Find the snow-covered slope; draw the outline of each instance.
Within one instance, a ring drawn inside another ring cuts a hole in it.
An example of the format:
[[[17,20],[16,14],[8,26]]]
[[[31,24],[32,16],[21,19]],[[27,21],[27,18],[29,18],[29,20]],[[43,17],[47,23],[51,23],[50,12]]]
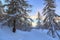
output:
[[[0,40],[59,40],[59,38],[58,37],[54,38],[50,37],[52,36],[47,35],[47,30],[42,31],[44,30],[42,30],[32,29],[30,32],[17,30],[16,33],[14,33],[11,31],[13,30],[7,27],[2,27],[4,28],[0,28]]]

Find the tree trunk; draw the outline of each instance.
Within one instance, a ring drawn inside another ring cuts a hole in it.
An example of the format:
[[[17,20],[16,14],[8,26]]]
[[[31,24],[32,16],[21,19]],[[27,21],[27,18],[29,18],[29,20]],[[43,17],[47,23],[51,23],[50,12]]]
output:
[[[16,20],[15,19],[13,20],[14,24],[13,22],[14,27],[13,28],[13,32],[16,32],[16,27],[15,26]]]

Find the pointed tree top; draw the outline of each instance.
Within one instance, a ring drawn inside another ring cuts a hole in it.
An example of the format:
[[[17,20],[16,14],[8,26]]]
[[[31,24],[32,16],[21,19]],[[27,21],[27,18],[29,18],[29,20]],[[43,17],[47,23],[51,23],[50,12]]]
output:
[[[40,16],[40,12],[38,12],[38,19]]]
[[[38,11],[36,20],[40,20],[40,12]]]
[[[40,12],[38,11],[39,16],[40,14]]]

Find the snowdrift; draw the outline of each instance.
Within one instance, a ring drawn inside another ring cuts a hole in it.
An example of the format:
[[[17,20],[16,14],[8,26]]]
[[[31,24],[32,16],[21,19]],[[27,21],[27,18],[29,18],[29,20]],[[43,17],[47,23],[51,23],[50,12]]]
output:
[[[40,30],[36,29],[32,29],[30,32],[17,30],[16,33],[14,33],[11,31],[13,30],[7,27],[2,27],[4,28],[0,28],[0,40],[59,40],[59,38],[58,37],[54,38],[50,37],[52,36],[47,35],[47,30],[42,30],[38,29]]]

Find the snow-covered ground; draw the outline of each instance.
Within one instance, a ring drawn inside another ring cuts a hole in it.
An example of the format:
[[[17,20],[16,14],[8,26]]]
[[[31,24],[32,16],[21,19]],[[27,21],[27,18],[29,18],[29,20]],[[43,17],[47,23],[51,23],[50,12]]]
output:
[[[30,32],[17,30],[16,33],[14,33],[11,31],[13,30],[7,27],[2,27],[4,28],[0,28],[0,40],[59,40],[59,38],[58,37],[54,38],[50,37],[52,36],[47,35],[47,30],[42,30],[32,29]],[[1,26],[0,25],[0,27],[1,27]]]

